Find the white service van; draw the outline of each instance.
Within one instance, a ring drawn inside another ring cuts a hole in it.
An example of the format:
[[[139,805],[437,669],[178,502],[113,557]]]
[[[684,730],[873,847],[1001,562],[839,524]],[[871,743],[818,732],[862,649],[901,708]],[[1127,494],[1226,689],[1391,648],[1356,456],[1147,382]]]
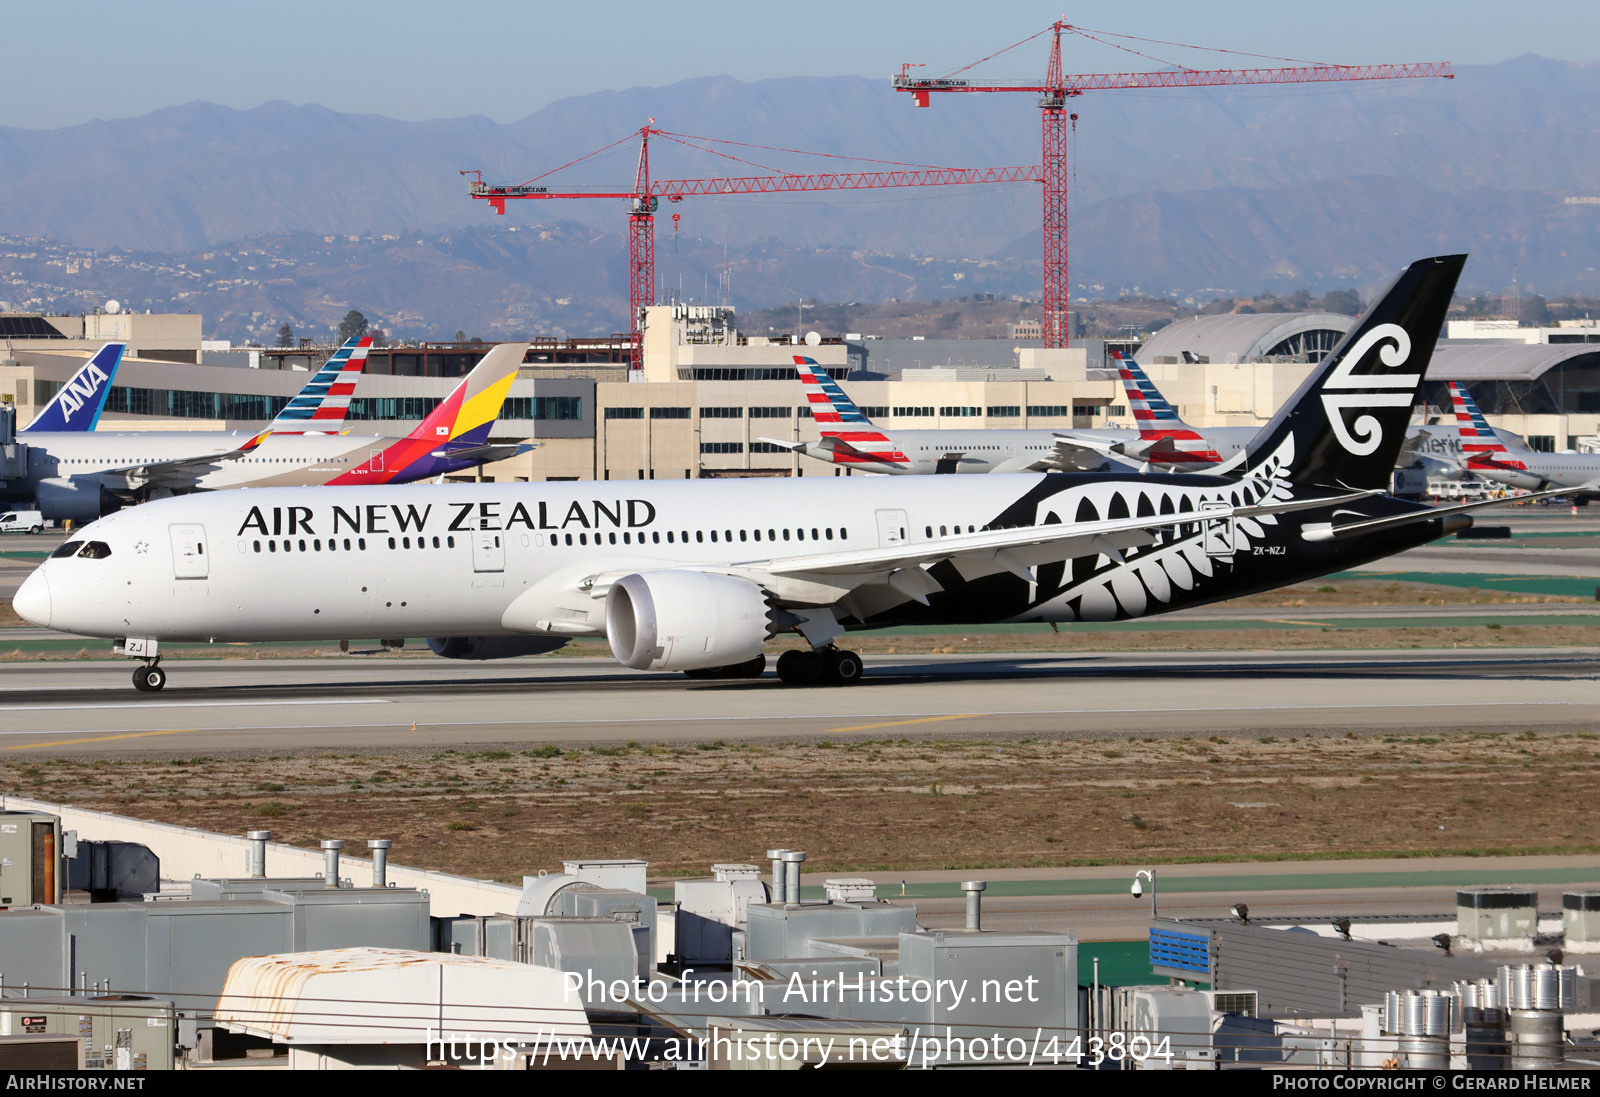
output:
[[[17,510],[0,513],[0,533],[39,533],[46,527],[42,513],[37,510]]]

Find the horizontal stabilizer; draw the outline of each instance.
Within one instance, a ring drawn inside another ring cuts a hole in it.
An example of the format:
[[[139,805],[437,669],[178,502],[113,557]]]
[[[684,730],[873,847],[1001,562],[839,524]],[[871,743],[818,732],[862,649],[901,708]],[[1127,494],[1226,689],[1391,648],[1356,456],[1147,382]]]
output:
[[[1395,529],[1436,519],[1464,513],[1504,503],[1505,499],[1487,499],[1397,515],[1339,524],[1331,523],[1309,523],[1303,527],[1301,535],[1304,540],[1315,542],[1326,542]],[[1571,493],[1576,489],[1558,488],[1519,496],[1520,501],[1529,501]]]

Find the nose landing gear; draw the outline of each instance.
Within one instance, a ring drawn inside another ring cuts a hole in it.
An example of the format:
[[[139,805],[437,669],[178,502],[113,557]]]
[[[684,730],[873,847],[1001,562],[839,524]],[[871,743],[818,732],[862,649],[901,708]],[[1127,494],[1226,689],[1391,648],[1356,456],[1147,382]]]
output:
[[[141,660],[141,664],[134,672],[132,678],[134,687],[141,692],[157,692],[166,685],[167,675],[159,666],[161,659],[158,642],[154,639],[131,637],[122,640],[114,645],[114,654]]]

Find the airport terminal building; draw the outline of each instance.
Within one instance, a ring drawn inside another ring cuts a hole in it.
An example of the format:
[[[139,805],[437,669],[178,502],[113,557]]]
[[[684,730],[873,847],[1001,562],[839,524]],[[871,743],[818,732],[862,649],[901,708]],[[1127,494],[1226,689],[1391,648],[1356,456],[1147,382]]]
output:
[[[744,335],[728,307],[671,305],[647,309],[642,379],[629,370],[626,337],[533,341],[494,433],[495,441],[534,440],[539,448],[476,474],[492,480],[619,479],[834,475],[842,473],[773,443],[813,440],[818,434],[793,370],[793,355],[805,354],[833,375],[878,426],[893,429],[966,428],[1098,429],[1134,426],[1122,385],[1106,367],[1104,344],[1090,340],[1060,351],[1023,342]],[[288,401],[333,348],[237,349],[204,343],[196,315],[97,314],[74,317],[0,316],[0,393],[17,403],[19,424],[26,424],[99,344],[118,339],[128,343],[100,429],[261,429]],[[1585,322],[1544,329],[1453,322],[1430,366],[1429,416],[1445,414],[1444,381],[1463,381],[1496,425],[1526,437],[1536,450],[1600,449],[1600,327]],[[1265,423],[1355,320],[1329,312],[1197,316],[1164,327],[1137,351],[1137,359],[1184,419],[1197,426],[1250,426]],[[349,431],[402,436],[434,408],[488,349],[486,343],[375,348],[351,405]]]

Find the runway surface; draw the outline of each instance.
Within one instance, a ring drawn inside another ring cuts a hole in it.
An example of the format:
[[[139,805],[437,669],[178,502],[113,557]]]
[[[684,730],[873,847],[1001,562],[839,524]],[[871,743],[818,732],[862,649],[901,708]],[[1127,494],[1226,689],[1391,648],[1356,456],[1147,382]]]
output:
[[[169,665],[170,683],[161,694],[136,693],[128,661],[9,662],[0,683],[0,750],[69,754],[425,749],[472,744],[594,743],[906,736],[1045,735],[1128,736],[1406,729],[1593,730],[1600,716],[1597,662],[1589,653],[1570,649],[1466,650],[1328,652],[926,655],[870,657],[866,679],[856,687],[784,687],[771,672],[759,680],[716,682],[624,671],[608,659],[546,658],[491,664],[376,657],[176,662]]]

